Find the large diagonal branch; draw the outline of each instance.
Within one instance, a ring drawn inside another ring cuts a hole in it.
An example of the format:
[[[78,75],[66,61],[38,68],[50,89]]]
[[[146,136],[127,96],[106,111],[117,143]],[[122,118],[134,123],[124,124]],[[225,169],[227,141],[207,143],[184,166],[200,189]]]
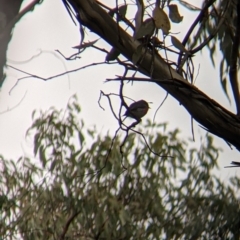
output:
[[[177,100],[181,103],[194,119],[210,132],[220,137],[240,150],[240,119],[234,114],[224,108],[215,101],[210,98],[196,87],[190,84],[184,79],[159,56],[152,58],[152,54],[150,52],[144,51],[145,53],[143,58],[138,65],[139,71],[150,78],[148,81],[152,81],[163,88]],[[133,54],[137,52],[137,48],[140,43],[136,41],[126,32],[97,4],[95,0],[68,0],[75,10],[78,16],[80,23],[86,26],[90,30],[97,34],[111,45],[120,51],[125,57],[131,61]]]

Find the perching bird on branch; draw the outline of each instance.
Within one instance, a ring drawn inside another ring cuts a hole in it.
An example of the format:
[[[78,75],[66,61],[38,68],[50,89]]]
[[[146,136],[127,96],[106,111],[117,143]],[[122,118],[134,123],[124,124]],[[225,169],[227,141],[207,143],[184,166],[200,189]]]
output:
[[[139,120],[144,116],[147,114],[149,107],[148,103],[146,101],[142,100],[132,103],[126,111],[124,115],[128,117],[135,118],[133,119]]]

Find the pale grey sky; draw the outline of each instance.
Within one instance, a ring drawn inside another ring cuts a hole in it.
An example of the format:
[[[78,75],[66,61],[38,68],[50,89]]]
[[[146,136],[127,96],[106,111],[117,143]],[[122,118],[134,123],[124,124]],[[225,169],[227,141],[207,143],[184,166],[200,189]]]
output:
[[[17,80],[24,75],[14,70],[7,69],[8,76],[3,85],[0,94],[0,113],[14,107],[23,99],[17,107],[0,115],[0,153],[7,158],[16,158],[24,154],[32,155],[32,144],[30,140],[25,138],[25,132],[31,124],[31,114],[34,109],[46,110],[52,106],[59,108],[65,107],[70,96],[76,93],[82,108],[82,115],[87,126],[97,125],[98,129],[103,133],[109,129],[113,132],[116,128],[117,124],[108,107],[107,101],[103,101],[106,111],[101,110],[97,103],[101,89],[107,93],[113,92],[118,93],[118,83],[104,83],[105,79],[122,73],[119,67],[111,65],[107,66],[103,65],[90,68],[45,82],[35,78],[24,79],[10,92]],[[34,11],[29,13],[16,25],[8,52],[8,64],[42,77],[46,77],[79,67],[88,63],[101,61],[105,60],[105,55],[94,50],[87,50],[79,61],[65,62],[55,51],[57,49],[68,56],[76,52],[71,48],[79,43],[79,28],[73,24],[61,1],[57,0],[45,1],[41,5],[36,7]],[[195,68],[201,67],[195,84],[209,96],[231,111],[235,111],[235,106],[230,105],[219,84],[219,70],[213,68],[207,50],[194,57]],[[191,137],[190,117],[186,110],[174,99],[170,96],[158,112],[155,122],[168,122],[171,129],[180,128],[182,133],[182,137]],[[153,119],[154,112],[165,96],[165,91],[153,84],[145,83],[136,83],[126,86],[124,94],[136,100],[143,99],[153,103],[147,117]],[[221,168],[220,174],[223,178],[238,173],[239,169],[223,169],[232,161],[240,161],[238,151],[230,149],[222,139],[215,137],[215,145],[221,146],[224,150],[219,159],[219,164]],[[181,40],[197,12],[192,13],[181,7],[180,12],[184,17],[182,24],[172,24],[172,32],[180,32],[176,36]],[[198,127],[198,123],[194,122],[196,146],[199,146],[200,136],[205,136],[205,131]],[[98,44],[107,49],[111,48],[100,39]],[[42,51],[41,55],[26,63],[21,63],[40,53]],[[88,37],[92,40],[99,38],[91,33]],[[106,4],[111,1],[104,1]],[[31,1],[25,1],[26,4]]]

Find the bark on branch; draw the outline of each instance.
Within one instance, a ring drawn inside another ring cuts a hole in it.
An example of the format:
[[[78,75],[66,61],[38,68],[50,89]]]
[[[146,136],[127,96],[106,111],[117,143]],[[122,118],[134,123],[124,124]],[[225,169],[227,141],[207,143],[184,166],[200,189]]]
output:
[[[14,26],[14,24],[9,27],[9,23],[12,21],[19,11],[21,5],[23,1],[24,0],[0,0],[0,86],[1,86],[6,76],[5,77],[4,71],[4,67],[6,63],[6,54],[8,45],[11,39],[11,32]]]
[[[0,87],[1,87],[6,76],[5,76],[4,72],[4,68],[6,64],[6,57],[8,45],[11,39],[12,33],[13,30],[15,25],[25,14],[33,9],[41,0],[34,0],[30,3],[20,12],[19,11],[23,0],[0,0]]]
[[[150,78],[148,81],[153,82],[160,86],[173,96],[176,100],[180,102],[195,120],[207,130],[215,135],[220,137],[240,150],[240,118],[223,107],[200,90],[186,81],[159,56],[152,58],[152,54],[150,52],[144,51],[144,56],[138,65],[139,71]],[[100,7],[95,0],[68,0],[76,12],[80,22],[82,24],[105,40],[112,46],[119,50],[125,57],[131,61],[133,54],[137,52],[137,48],[140,43],[136,41],[115,22],[107,13],[107,12]]]

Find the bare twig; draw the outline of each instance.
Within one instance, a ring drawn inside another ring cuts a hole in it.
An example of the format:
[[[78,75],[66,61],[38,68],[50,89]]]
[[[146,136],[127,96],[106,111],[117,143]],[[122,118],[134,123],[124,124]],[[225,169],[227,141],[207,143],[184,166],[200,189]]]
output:
[[[74,60],[82,58],[79,56],[77,56],[85,50],[86,49],[82,49],[81,52],[79,49],[79,52],[73,54],[68,57],[67,57],[62,53],[58,50],[54,50],[57,52],[66,60]]]
[[[161,155],[161,151],[160,153],[158,153],[152,150],[147,141],[143,133],[142,133],[138,131],[133,129],[135,126],[141,122],[141,119],[133,123],[128,127],[126,131],[126,135],[123,142],[120,146],[120,150],[121,154],[123,154],[123,150],[122,149],[128,136],[129,130],[130,130],[140,135],[143,139],[146,145],[150,152],[159,157],[164,158],[174,158],[171,156],[165,155]]]
[[[18,103],[14,106],[10,108],[8,108],[5,110],[1,112],[0,113],[1,114],[3,114],[11,111],[16,108],[21,104],[24,99],[26,95],[27,91],[24,93],[24,95]]]
[[[17,68],[10,65],[8,65],[6,66],[15,70],[25,74],[27,75],[29,75],[18,79],[17,81],[10,90],[9,92],[11,95],[12,90],[18,85],[19,81],[24,80],[22,79],[33,78],[31,77],[36,78],[45,81],[46,81],[59,77],[66,75],[70,73],[76,72],[83,69],[94,66],[99,65],[107,64],[104,62],[97,62],[93,63],[86,65],[82,67],[67,71],[66,71],[62,73],[58,74],[45,78],[42,77],[28,72],[22,70]],[[111,64],[110,62],[109,64]]]
[[[155,120],[155,118],[158,111],[159,110],[166,100],[168,96],[168,92],[166,92],[166,95],[161,103],[158,107],[156,111],[155,112],[153,119],[153,123]]]

